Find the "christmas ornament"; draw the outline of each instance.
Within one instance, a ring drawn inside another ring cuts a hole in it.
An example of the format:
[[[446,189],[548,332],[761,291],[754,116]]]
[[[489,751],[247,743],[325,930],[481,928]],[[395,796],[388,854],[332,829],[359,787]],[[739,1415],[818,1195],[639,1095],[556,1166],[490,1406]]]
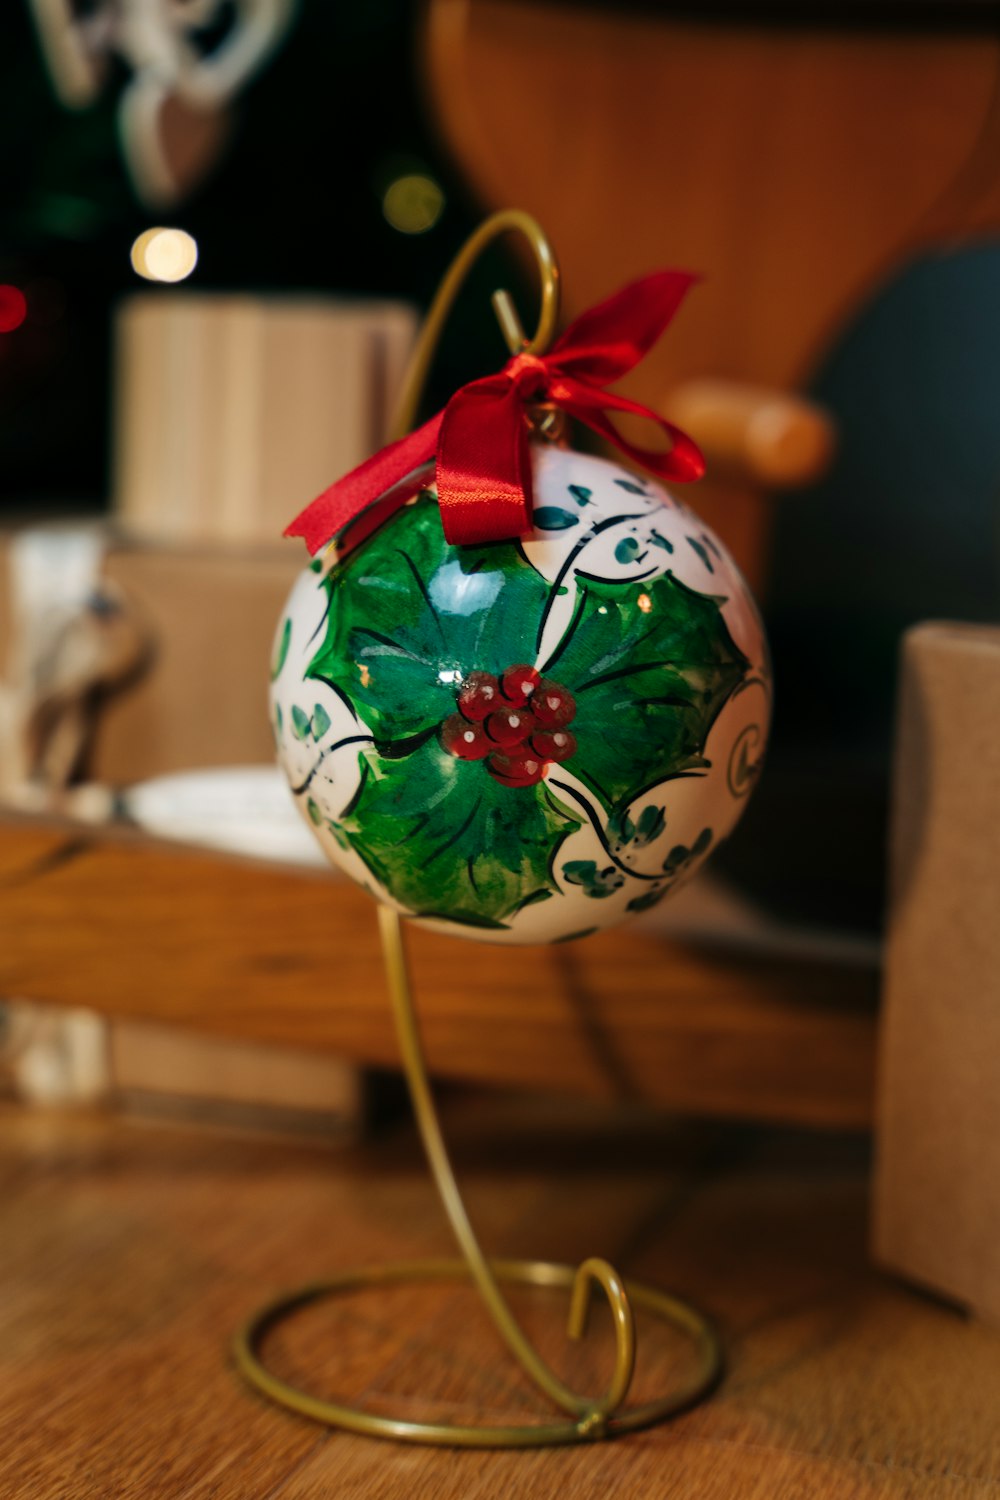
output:
[[[506,210],[485,221],[459,252],[431,305],[400,400],[399,431],[409,425],[439,330],[467,271],[490,240],[514,229],[530,241],[540,272],[542,299],[537,331],[529,342],[504,291],[493,298],[512,357],[502,372],[456,391],[443,412],[330,487],[289,528],[320,553],[293,591],[275,643],[272,706],[279,751],[298,801],[330,856],[380,898],[379,931],[401,1055],[424,1148],[463,1259],[356,1269],[282,1297],[253,1315],[233,1344],[237,1366],[256,1389],[294,1410],[350,1431],[430,1444],[516,1448],[585,1443],[646,1428],[684,1411],[715,1389],[722,1353],[712,1326],[689,1302],[623,1278],[600,1256],[573,1267],[542,1261],[490,1262],[465,1211],[432,1100],[399,913],[451,932],[511,942],[566,940],[653,905],[688,876],[730,827],[754,779],[766,730],[769,693],[763,636],[747,590],[717,540],[661,487],[611,463],[531,438],[558,438],[561,410],[598,429],[659,477],[696,478],[702,462],[695,445],[656,416],[604,389],[643,355],[671,316],[691,278],[665,272],[635,284],[581,318],[547,352],[558,309],[558,269],[540,225],[520,210]],[[474,1283],[496,1330],[526,1377],[561,1413],[550,1422],[455,1424],[380,1416],[300,1391],[273,1376],[259,1358],[262,1335],[309,1302],[366,1286],[457,1277]],[[533,1346],[504,1296],[501,1281],[569,1292],[568,1335],[582,1337],[593,1291],[605,1294],[614,1330],[614,1369],[601,1395],[583,1395],[567,1385]],[[653,1400],[629,1402],[637,1345],[633,1302],[691,1339],[697,1359],[694,1376]],[[663,454],[630,449],[605,413],[639,411],[668,431],[672,446]]]
[[[735,824],[756,776],[766,740],[770,693],[765,641],[748,589],[716,536],[659,485],[603,460],[542,443],[530,445],[535,508],[531,533],[517,539],[461,547],[446,542],[437,500],[429,488],[398,510],[340,562],[315,561],[294,588],[277,637],[271,700],[275,737],[293,792],[330,859],[381,900],[442,930],[519,944],[578,937],[650,908],[686,881]]]

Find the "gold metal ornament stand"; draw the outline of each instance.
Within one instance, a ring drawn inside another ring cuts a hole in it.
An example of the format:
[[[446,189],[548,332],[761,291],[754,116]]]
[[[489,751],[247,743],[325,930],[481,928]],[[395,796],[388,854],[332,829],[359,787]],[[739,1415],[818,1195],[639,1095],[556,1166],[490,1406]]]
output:
[[[350,1271],[284,1295],[258,1310],[238,1332],[232,1349],[238,1369],[248,1382],[271,1400],[324,1424],[366,1435],[422,1444],[474,1448],[524,1448],[564,1445],[618,1436],[652,1426],[692,1407],[712,1392],[722,1373],[722,1347],[709,1321],[689,1303],[645,1285],[625,1281],[607,1260],[588,1257],[579,1267],[534,1260],[487,1260],[473,1230],[449,1159],[426,1068],[399,915],[385,906],[378,910],[383,957],[409,1090],[427,1159],[463,1258],[407,1261]],[[287,1316],[318,1300],[377,1286],[466,1280],[475,1285],[499,1335],[527,1377],[564,1415],[560,1420],[518,1425],[463,1425],[402,1420],[319,1399],[274,1376],[264,1365],[259,1351],[266,1335]],[[402,435],[413,425],[428,371],[445,320],[469,270],[488,242],[511,230],[525,235],[535,255],[541,283],[541,311],[534,338],[527,340],[508,292],[494,292],[493,304],[510,351],[542,354],[551,342],[558,319],[558,267],[544,233],[534,218],[512,209],[487,219],[461,250],[442,283],[421,332],[400,399],[395,435]],[[501,1282],[569,1292],[568,1334],[574,1339],[584,1336],[593,1286],[601,1287],[610,1306],[615,1334],[615,1365],[605,1393],[596,1396],[579,1394],[566,1385],[533,1347],[508,1306]],[[660,1399],[627,1406],[636,1361],[635,1306],[687,1336],[694,1346],[695,1366],[688,1380]],[[541,408],[534,419],[541,435],[553,435],[552,414]]]

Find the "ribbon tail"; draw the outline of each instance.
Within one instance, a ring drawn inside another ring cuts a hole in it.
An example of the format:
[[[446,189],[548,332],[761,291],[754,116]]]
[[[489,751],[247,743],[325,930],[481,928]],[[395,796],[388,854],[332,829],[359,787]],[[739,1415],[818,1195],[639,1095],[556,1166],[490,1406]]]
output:
[[[439,413],[414,432],[384,448],[329,487],[298,515],[284,532],[285,537],[303,537],[310,553],[315,554],[350,523],[361,516],[369,506],[392,492],[393,508],[398,507],[425,485],[427,476],[419,472],[433,459],[444,413]]]
[[[513,383],[504,376],[493,376],[471,383],[457,392],[447,404],[441,426],[436,469],[437,490],[445,539],[452,545],[473,545],[523,534],[531,529],[531,471],[528,431],[522,401]]]
[[[570,324],[545,358],[552,374],[575,378],[600,386],[606,386],[619,379],[638,364],[658,340],[692,287],[699,279],[695,274],[665,269],[632,282],[598,305],[584,313]]]
[[[647,407],[630,399],[599,391],[573,380],[553,382],[550,393],[563,410],[606,438],[636,464],[662,479],[677,482],[690,482],[700,479],[705,471],[705,460],[699,448],[685,432]],[[608,409],[641,416],[655,423],[669,439],[671,446],[666,450],[647,449],[631,443],[620,433],[607,415]]]

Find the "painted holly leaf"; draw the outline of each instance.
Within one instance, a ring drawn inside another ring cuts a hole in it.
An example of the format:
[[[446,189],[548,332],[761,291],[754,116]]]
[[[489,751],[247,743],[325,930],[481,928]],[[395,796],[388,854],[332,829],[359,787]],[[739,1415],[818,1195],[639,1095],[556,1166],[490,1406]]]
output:
[[[716,600],[689,589],[669,573],[634,584],[586,582],[571,626],[542,671],[563,683],[577,700],[573,731],[579,748],[571,769],[600,799],[610,813],[634,800],[643,790],[669,778],[703,766],[702,752],[713,722],[750,665],[729,634]]]
[[[436,500],[426,492],[327,575],[328,602],[336,596],[337,609],[328,609],[325,636],[309,668],[309,675],[325,682],[356,708],[383,751],[395,755],[408,751],[405,742],[436,728],[455,707],[455,684],[472,669],[499,673],[513,661],[532,660],[536,625],[550,588],[510,543],[456,549],[445,541]]]
[[[338,825],[375,876],[402,903],[420,916],[446,915],[452,920],[478,926],[503,927],[504,919],[522,907],[551,894],[551,859],[562,840],[581,825],[542,786],[507,788],[485,773],[481,764],[456,759],[433,736],[404,759],[387,761],[370,752],[362,756],[362,788],[351,810]]]
[[[394,898],[414,913],[496,928],[526,905],[555,893],[558,848],[582,821],[560,797],[558,779],[541,780],[538,764],[489,752],[465,760],[442,728],[457,718],[459,688],[475,673],[501,677],[512,664],[535,662],[540,625],[563,584],[549,584],[512,542],[457,549],[445,541],[436,500],[427,493],[398,513],[320,581],[329,601],[307,676],[327,683],[373,736],[359,756],[360,781],[347,807],[330,826],[339,843],[347,842]],[[633,584],[590,580],[581,573],[572,617],[560,645],[541,670],[574,701],[572,771],[619,821],[646,787],[704,764],[701,757],[711,723],[748,665],[728,635],[717,601],[689,590],[668,575]],[[596,897],[608,896],[625,882],[620,869],[577,860],[563,867],[562,879]],[[662,832],[662,809],[646,809],[629,830],[639,845]],[[331,723],[318,704],[311,716],[293,708],[293,732],[319,736]]]

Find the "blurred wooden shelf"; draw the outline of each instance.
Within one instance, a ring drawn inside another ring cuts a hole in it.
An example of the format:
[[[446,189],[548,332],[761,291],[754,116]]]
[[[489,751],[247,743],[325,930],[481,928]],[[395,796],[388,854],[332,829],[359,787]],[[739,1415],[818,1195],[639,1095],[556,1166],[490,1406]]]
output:
[[[868,1127],[872,1116],[877,972],[825,962],[717,951],[669,941],[643,920],[570,946],[503,949],[412,930],[410,940],[422,1024],[432,1070],[440,1076],[551,1090],[588,1097],[634,1099],[681,1112],[835,1127]],[[398,1055],[382,975],[372,901],[363,891],[337,877],[158,842],[125,828],[104,828],[0,815],[0,995],[95,1009],[110,1015],[141,1017],[230,1036],[324,1049],[370,1064],[395,1065]]]

